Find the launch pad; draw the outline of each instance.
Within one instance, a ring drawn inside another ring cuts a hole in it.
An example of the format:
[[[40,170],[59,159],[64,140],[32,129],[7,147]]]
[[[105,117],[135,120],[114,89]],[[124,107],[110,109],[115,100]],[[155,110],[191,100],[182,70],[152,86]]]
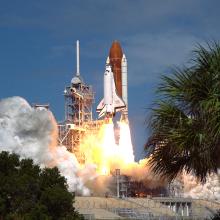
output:
[[[208,201],[199,199],[188,199],[179,197],[175,198],[169,197],[138,198],[128,198],[122,199],[112,198],[90,197],[75,197],[75,207],[78,211],[84,215],[85,219],[123,219],[146,220],[206,220],[210,218],[216,211],[220,209],[220,204],[216,202],[212,201]]]
[[[87,85],[82,78],[80,73],[79,46],[79,41],[76,42],[76,72],[71,81],[70,85],[66,86],[64,90],[65,108],[65,120],[58,125],[59,137],[58,136],[59,145],[64,145],[71,152],[75,155],[79,164],[84,165],[87,161],[88,151],[92,148],[81,150],[84,140],[88,135],[92,135],[97,139],[100,131],[106,122],[106,119],[93,120],[92,108],[95,101],[95,97],[93,89],[91,85]],[[113,170],[103,170],[99,174],[107,173],[112,176],[116,182],[112,184],[117,187],[110,192],[106,189],[100,196],[105,196],[107,194],[111,196],[115,195],[119,198],[130,197],[143,197],[149,195],[167,195],[166,188],[157,188],[153,190],[150,189],[140,181],[132,180],[128,175],[120,174],[120,166],[114,167]],[[107,68],[110,63],[114,74],[111,79],[110,84],[115,81],[115,87],[113,92],[118,91],[115,95],[127,105],[122,110],[121,118],[125,119],[128,123],[127,92],[127,61],[125,56],[122,51],[120,44],[117,42],[113,42],[106,64]],[[119,148],[119,144],[120,134],[116,133],[108,139],[107,148],[113,148],[116,142],[116,148]],[[124,142],[125,147],[121,152],[124,156],[124,157],[133,155],[133,148],[129,155],[125,155],[129,148],[128,144],[132,148],[132,143]],[[106,96],[103,100],[103,105],[100,110],[104,109],[105,105],[110,105],[112,102],[108,103],[109,99],[105,102]],[[107,98],[112,94],[108,92],[113,88],[108,84]],[[106,169],[106,158],[102,158],[105,164],[100,164]],[[134,158],[130,158],[129,162],[134,162]],[[125,133],[124,139],[128,139],[128,138]],[[114,107],[109,109],[114,112]],[[95,148],[95,154],[98,153]],[[123,158],[127,161],[128,158]],[[112,97],[114,100],[114,93]],[[95,146],[95,143],[91,144]]]
[[[59,136],[58,139],[59,145],[64,145],[71,152],[75,155],[79,164],[84,165],[89,161],[91,154],[99,154],[96,149],[90,150],[95,145],[96,140],[92,138],[92,144],[87,146],[87,148],[82,150],[84,141],[89,134],[98,139],[100,132],[109,120],[110,127],[105,127],[105,129],[112,128],[107,132],[101,135],[105,136],[105,144],[102,146],[106,152],[97,156],[102,157],[101,164],[93,164],[99,165],[104,169],[97,172],[100,176],[104,175],[113,179],[111,189],[105,185],[103,191],[99,190],[91,190],[92,197],[76,197],[76,209],[88,219],[106,219],[107,216],[110,219],[175,219],[205,219],[201,217],[209,215],[212,211],[220,208],[219,203],[212,202],[210,203],[206,200],[199,200],[185,199],[182,194],[183,186],[172,184],[167,186],[151,189],[144,182],[144,176],[140,172],[141,180],[135,180],[132,175],[132,172],[127,174],[120,174],[120,169],[123,170],[124,163],[129,166],[129,162],[137,174],[138,162],[134,167],[134,158],[128,156],[133,156],[132,143],[127,142],[130,132],[128,122],[127,80],[127,61],[125,56],[119,48],[118,43],[114,42],[110,51],[110,57],[107,58],[106,66],[111,65],[112,69],[105,68],[105,73],[109,74],[106,83],[104,81],[104,96],[99,109],[104,115],[113,117],[117,111],[117,106],[116,99],[124,101],[126,108],[122,107],[120,103],[121,118],[127,123],[127,132],[122,139],[120,134],[119,142],[115,141],[115,134],[112,134],[113,128],[112,118],[94,120],[92,108],[94,103],[95,97],[92,86],[85,83],[80,74],[79,65],[79,42],[77,42],[76,55],[77,53],[77,70],[69,85],[65,87],[64,93],[65,105],[65,120],[58,125]],[[121,156],[122,163],[118,166],[108,166],[108,162],[112,160],[118,161],[118,155]],[[113,150],[118,150],[119,154],[111,154]],[[107,168],[111,167],[111,170],[107,170]],[[138,170],[144,172],[147,170]],[[93,178],[93,184],[96,184]],[[119,146],[125,147],[120,149]],[[132,152],[128,153],[130,149]],[[216,207],[214,209],[213,203]]]

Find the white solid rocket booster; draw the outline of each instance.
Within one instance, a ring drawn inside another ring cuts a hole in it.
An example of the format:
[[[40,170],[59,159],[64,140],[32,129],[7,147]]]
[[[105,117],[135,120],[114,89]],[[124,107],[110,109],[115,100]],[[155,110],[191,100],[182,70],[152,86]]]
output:
[[[126,105],[126,109],[125,110],[127,113],[128,109],[128,97],[127,93],[128,95],[127,86],[127,60],[125,54],[123,54],[121,65],[122,73],[122,98]]]
[[[109,65],[110,63],[109,55],[106,60],[106,65]]]

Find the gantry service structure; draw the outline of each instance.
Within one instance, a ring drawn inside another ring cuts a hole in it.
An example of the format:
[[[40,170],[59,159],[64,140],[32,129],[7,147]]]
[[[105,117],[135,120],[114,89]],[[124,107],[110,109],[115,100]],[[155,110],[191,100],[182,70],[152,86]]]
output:
[[[76,43],[76,75],[72,78],[70,86],[67,86],[64,91],[65,103],[65,118],[64,122],[58,125],[59,131],[59,144],[66,146],[68,150],[74,153],[80,163],[85,163],[85,156],[80,150],[80,145],[84,136],[86,131],[93,132],[97,132],[98,128],[103,122],[99,120],[93,120],[92,113],[92,106],[94,102],[94,94],[92,86],[85,84],[80,74],[79,53],[79,40]]]

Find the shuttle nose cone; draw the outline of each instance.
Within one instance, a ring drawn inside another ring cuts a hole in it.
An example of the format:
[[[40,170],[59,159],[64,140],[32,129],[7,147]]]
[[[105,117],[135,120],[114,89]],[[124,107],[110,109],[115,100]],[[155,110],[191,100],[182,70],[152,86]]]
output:
[[[121,60],[123,55],[122,49],[120,44],[119,42],[115,40],[112,44],[111,49],[110,47],[109,57],[110,59],[114,59],[116,58]]]

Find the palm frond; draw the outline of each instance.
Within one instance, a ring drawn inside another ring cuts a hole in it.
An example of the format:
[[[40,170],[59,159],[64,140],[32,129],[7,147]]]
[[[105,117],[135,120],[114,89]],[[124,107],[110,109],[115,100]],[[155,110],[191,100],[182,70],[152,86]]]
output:
[[[154,171],[159,174],[167,177],[171,180],[184,170],[187,172],[193,172],[201,181],[205,181],[208,173],[217,172],[218,167],[220,167],[220,157],[215,154],[220,152],[220,47],[218,43],[209,44],[205,47],[198,45],[194,52],[194,56],[192,60],[193,64],[190,68],[175,68],[171,70],[171,76],[162,76],[157,92],[160,98],[155,104],[151,111],[152,113],[150,123],[152,133],[145,147],[154,146],[154,151],[150,159],[150,163]]]

